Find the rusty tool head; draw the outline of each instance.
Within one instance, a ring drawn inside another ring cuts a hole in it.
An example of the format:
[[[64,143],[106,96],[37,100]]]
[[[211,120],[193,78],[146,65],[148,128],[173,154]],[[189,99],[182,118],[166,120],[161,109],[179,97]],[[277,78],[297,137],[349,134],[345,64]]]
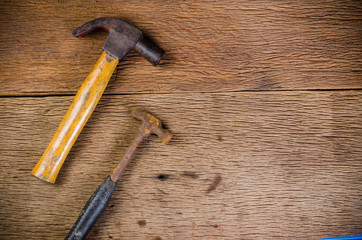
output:
[[[167,144],[171,139],[173,134],[169,131],[162,128],[161,121],[155,117],[145,112],[144,112],[137,110],[133,110],[132,112],[132,116],[137,119],[142,121],[142,126],[141,124],[140,131],[142,132],[146,135],[148,135],[152,133],[157,134],[163,144]]]
[[[114,191],[116,184],[128,163],[135,152],[136,149],[143,139],[152,133],[158,134],[164,144],[168,143],[172,137],[172,133],[166,130],[162,129],[160,120],[145,112],[134,110],[132,112],[132,116],[142,121],[142,124],[140,130],[113,171],[98,188],[89,199],[73,227],[68,234],[65,240],[76,239],[85,239],[91,228],[97,221],[104,211]]]
[[[74,30],[73,36],[78,37],[83,36],[94,30],[101,29],[108,31],[109,33],[107,40],[102,49],[115,57],[121,59],[133,48],[137,52],[143,56],[150,62],[154,65],[157,65],[161,59],[164,53],[164,51],[156,46],[156,45],[144,39],[141,31],[133,26],[121,20],[114,18],[108,17],[104,17],[93,20],[81,26]]]
[[[159,136],[163,144],[167,144],[171,139],[173,134],[169,131],[162,128],[160,120],[153,116],[145,112],[137,110],[133,110],[132,115],[133,117],[142,121],[142,124],[140,128],[138,133],[133,141],[126,151],[119,163],[110,176],[113,182],[117,182],[119,179],[123,171],[129,162],[139,144],[143,141],[143,139],[153,133]]]

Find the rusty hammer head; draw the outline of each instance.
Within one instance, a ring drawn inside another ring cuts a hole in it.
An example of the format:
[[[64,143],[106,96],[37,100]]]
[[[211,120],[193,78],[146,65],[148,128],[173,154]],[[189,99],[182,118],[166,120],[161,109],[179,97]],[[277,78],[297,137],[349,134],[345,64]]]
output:
[[[163,129],[160,120],[153,116],[145,112],[144,112],[137,110],[133,110],[132,112],[132,116],[137,119],[142,121],[142,124],[140,128],[140,131],[146,135],[150,135],[152,133],[157,134],[163,144],[167,144],[171,139],[173,134],[169,131]]]
[[[73,36],[78,37],[83,36],[94,30],[98,29],[102,29],[107,30],[109,34],[105,44],[104,43],[103,50],[116,57],[121,60],[132,48],[137,52],[146,58],[151,63],[156,66],[162,58],[164,51],[156,46],[156,45],[144,39],[141,31],[133,26],[121,20],[114,18],[108,17],[104,17],[93,20],[81,26],[74,30]]]

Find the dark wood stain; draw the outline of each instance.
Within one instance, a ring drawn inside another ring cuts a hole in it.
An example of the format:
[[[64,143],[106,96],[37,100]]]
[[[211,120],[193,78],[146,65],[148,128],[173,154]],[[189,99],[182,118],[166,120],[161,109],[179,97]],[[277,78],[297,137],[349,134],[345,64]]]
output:
[[[142,227],[145,226],[146,226],[147,223],[146,220],[141,220],[137,221],[138,225]]]
[[[166,192],[158,188],[157,189],[158,191],[163,194],[168,194]]]
[[[157,177],[159,180],[164,181],[168,179],[169,179],[170,175],[168,174],[159,174]]]
[[[213,181],[209,187],[208,187],[207,191],[208,193],[214,191],[220,183],[222,179],[221,175],[216,175]]]
[[[186,171],[185,171],[180,175],[183,176],[190,177],[194,179],[200,178],[199,177],[199,175],[194,172]]]
[[[163,240],[160,236],[157,236],[153,239],[156,240]]]

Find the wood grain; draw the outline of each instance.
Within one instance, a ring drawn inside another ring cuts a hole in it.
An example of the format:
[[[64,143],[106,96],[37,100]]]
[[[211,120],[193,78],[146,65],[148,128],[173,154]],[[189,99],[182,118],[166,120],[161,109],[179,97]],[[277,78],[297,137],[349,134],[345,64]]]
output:
[[[139,108],[146,110],[160,118],[166,127],[174,132],[174,139],[167,145],[162,145],[157,137],[149,137],[138,150],[135,158],[128,167],[106,212],[94,228],[88,239],[304,239],[359,234],[362,230],[362,146],[362,91],[306,91],[280,92],[263,92],[168,94],[146,94],[115,96],[104,96],[73,148],[59,175],[57,184],[53,185],[40,181],[29,173],[46,147],[72,100],[71,96],[41,97],[22,97],[0,98],[0,146],[2,158],[0,162],[0,239],[63,239],[74,222],[86,200],[116,164],[137,130],[140,123],[129,115],[130,109]]]
[[[0,127],[0,239],[63,239],[73,224],[87,199],[115,166],[136,132],[140,122],[130,117],[130,110],[137,108],[146,110],[160,118],[166,127],[176,134],[169,145],[163,146],[156,137],[151,137],[142,144],[118,186],[108,209],[94,228],[88,239],[305,239],[360,234],[362,230],[362,91],[362,28],[362,6],[359,1],[248,1],[242,0],[214,1],[64,1],[36,1],[2,0],[0,6]],[[106,16],[121,18],[140,28],[147,36],[167,52],[161,66],[153,67],[146,60],[132,52],[119,64],[99,105],[79,137],[60,173],[57,184],[51,185],[35,178],[30,173],[44,151],[76,93],[101,53],[107,33],[93,34],[82,39],[73,38],[71,34],[74,28],[92,19]]]
[[[137,26],[150,38],[166,51],[164,65],[154,68],[143,58],[132,53],[121,62],[106,93],[170,93],[193,92],[217,92],[251,90],[341,89],[361,89],[362,83],[361,66],[362,52],[361,43],[362,6],[359,1],[251,1],[239,0],[217,1],[84,1],[28,1],[13,0],[0,2],[0,64],[2,71],[0,78],[0,96],[21,95],[75,94],[99,57],[107,33],[94,34],[83,39],[73,38],[71,34],[76,27],[94,18],[108,16],[121,18]]]

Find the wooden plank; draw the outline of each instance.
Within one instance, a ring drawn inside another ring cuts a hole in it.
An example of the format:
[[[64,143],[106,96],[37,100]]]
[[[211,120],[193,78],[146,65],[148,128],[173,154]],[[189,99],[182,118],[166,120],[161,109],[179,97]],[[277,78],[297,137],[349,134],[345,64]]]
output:
[[[360,1],[249,1],[241,0],[215,1],[115,1],[23,1],[2,1],[0,8],[0,64],[2,68],[0,95],[64,94],[75,93],[92,68],[101,53],[101,49],[106,37],[106,33],[95,34],[84,39],[73,38],[71,34],[76,27],[94,18],[108,16],[117,17],[128,21],[143,30],[153,41],[166,50],[165,63],[155,68],[135,53],[130,54],[119,66],[106,93],[145,93],[218,92],[223,91],[293,89],[360,89],[362,85],[361,64],[362,55],[361,38],[362,11]]]
[[[139,125],[138,121],[130,117],[129,110],[136,108],[147,110],[160,118],[166,127],[174,132],[174,138],[169,145],[162,145],[156,137],[150,137],[141,146],[118,186],[106,212],[94,228],[89,239],[305,239],[357,234],[362,232],[362,211],[361,207],[362,187],[362,106],[362,91],[312,91],[276,92],[247,93],[143,94],[139,95],[105,96],[87,124],[67,159],[56,184],[45,183],[30,175],[30,171],[39,159],[72,99],[68,96],[0,98],[0,146],[2,159],[0,163],[0,239],[61,239],[66,235],[89,196],[113,168],[133,137]]]

